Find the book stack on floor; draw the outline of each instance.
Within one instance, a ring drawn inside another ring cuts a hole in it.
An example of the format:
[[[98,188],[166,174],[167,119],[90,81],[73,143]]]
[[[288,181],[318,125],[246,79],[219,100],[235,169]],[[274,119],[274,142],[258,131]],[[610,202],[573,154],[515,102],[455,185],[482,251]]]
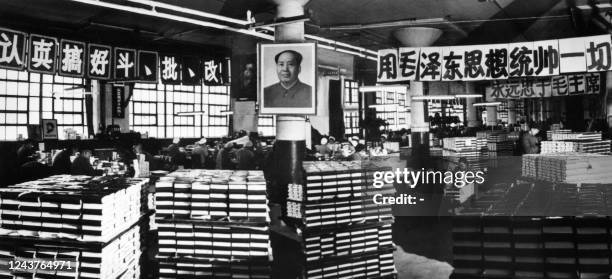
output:
[[[611,148],[611,140],[591,140],[589,141],[543,141],[541,144],[541,154],[550,153],[575,152],[585,153],[606,154],[610,154]]]
[[[550,134],[550,138],[547,139],[555,141],[580,140],[602,140],[602,136],[601,132],[568,132],[568,130],[561,130],[559,131],[552,131]]]
[[[523,155],[522,160],[522,175],[539,180],[554,182],[579,183],[612,183],[612,172],[609,171],[609,167],[612,163],[612,156],[606,155],[585,153],[569,152],[567,153],[534,154]]]
[[[607,278],[612,272],[611,251],[612,239],[610,235],[612,224],[609,211],[612,207],[611,184],[586,184],[550,183],[537,184],[521,182],[510,186],[502,198],[484,210],[480,207],[469,210],[453,219],[453,230],[454,278]],[[474,216],[474,210],[479,210],[480,214]],[[486,197],[491,194],[486,192],[481,197]],[[493,189],[496,196],[499,189]],[[480,198],[473,203],[478,204]]]
[[[564,136],[572,133],[572,131],[568,129],[558,129],[552,130],[552,129],[548,131],[547,130],[546,137],[547,135],[546,139],[550,141],[554,140],[558,140],[567,136]],[[554,133],[554,138],[556,139],[553,139],[553,135]]]
[[[156,184],[156,220],[159,238],[159,252],[157,256],[159,263],[159,278],[270,278],[271,255],[269,233],[269,219],[267,207],[266,188],[265,180],[261,171],[196,170],[179,170],[161,178]]]
[[[0,262],[6,262],[17,258],[47,260],[54,259],[69,260],[78,266],[70,271],[48,270],[23,270],[18,273],[12,273],[3,269],[0,274],[12,278],[140,278],[141,260],[141,239],[145,226],[141,226],[144,219],[141,196],[147,180],[139,179],[60,175],[14,185],[0,190]]]
[[[477,137],[455,137],[451,138],[447,138],[443,139],[443,156],[451,160],[456,161],[460,160],[461,158],[465,158],[468,163],[468,168],[474,170],[479,170],[484,169],[486,162],[486,158],[488,155],[488,151],[486,151],[486,140],[475,138]]]
[[[392,278],[395,273],[393,258],[394,245],[391,240],[391,227],[393,220],[391,205],[374,204],[373,195],[394,196],[395,190],[391,183],[378,188],[373,187],[373,175],[375,171],[390,171],[389,167],[382,167],[364,162],[360,164],[353,162],[304,162],[305,178],[304,185],[290,185],[288,198],[286,215],[288,222],[300,228],[299,239],[304,250],[303,275],[307,278]]]

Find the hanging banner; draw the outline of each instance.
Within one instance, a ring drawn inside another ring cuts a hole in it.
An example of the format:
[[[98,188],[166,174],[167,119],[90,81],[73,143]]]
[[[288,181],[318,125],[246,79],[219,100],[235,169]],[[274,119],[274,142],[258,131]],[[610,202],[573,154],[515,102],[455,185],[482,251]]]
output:
[[[115,80],[122,81],[131,81],[135,80],[136,74],[136,50],[132,49],[114,47],[114,64],[114,76]]]
[[[203,60],[203,77],[205,85],[211,86],[222,85],[226,84],[228,81],[228,76],[226,62],[225,58],[215,57],[205,57]]]
[[[85,55],[86,43],[68,40],[61,39],[60,43],[59,58],[59,67],[58,74],[63,76],[76,77],[84,77],[85,65],[86,60]]]
[[[158,83],[158,53],[156,52],[138,50],[138,63],[137,72],[138,80],[142,82],[153,83]]]
[[[420,48],[403,47],[398,49],[397,74],[397,81],[407,81],[416,80],[417,76],[417,71],[418,63],[420,52]]]
[[[534,71],[533,66],[533,42],[522,42],[520,43],[516,43],[508,44],[508,73],[510,78],[519,77],[526,77],[533,76]]]
[[[160,74],[162,83],[167,84],[175,84],[180,83],[181,79],[180,78],[180,63],[179,57],[175,55],[170,55],[164,54],[160,56]]]
[[[547,40],[545,41],[537,41],[533,43],[533,65],[534,71],[533,76],[543,77],[544,76],[559,75],[559,49],[557,40]]]
[[[107,80],[111,78],[111,52],[112,48],[109,46],[93,44],[88,44],[88,53],[87,74],[91,79]]]
[[[184,56],[186,57],[182,57],[181,76],[181,83],[185,85],[198,85],[202,83],[202,71],[203,71],[200,59],[196,57],[188,56]]]
[[[593,94],[599,94],[601,91],[601,75],[597,73],[562,75],[557,76],[540,78],[527,78],[506,80],[492,81],[490,86],[485,87],[486,97],[486,101],[493,101],[502,99],[539,98]]]
[[[610,35],[602,35],[600,36],[594,36],[586,38],[585,42],[586,54],[586,71],[591,72],[608,71],[611,67],[611,40]]]
[[[398,81],[397,68],[397,49],[386,49],[378,51],[378,58],[377,67],[378,71],[377,80],[379,82],[387,82]]]
[[[0,68],[19,70],[23,70],[25,67],[25,58],[26,48],[27,42],[25,33],[11,30],[7,29],[0,28]]]
[[[443,47],[430,47],[428,48],[421,48],[420,60],[419,65],[419,81],[436,81],[441,79],[442,63],[442,55]]]
[[[610,35],[596,36],[504,44],[413,48],[385,49],[378,51],[377,74],[377,82],[396,82],[409,80],[432,81],[463,81],[488,80],[512,78],[557,76],[561,73],[592,72],[610,71],[612,67],[611,39]],[[417,74],[413,72],[416,68]]]
[[[28,55],[28,70],[32,72],[51,74],[55,74],[57,62],[57,52],[58,44],[56,38],[41,35],[31,34],[30,37]]]
[[[124,118],[125,116],[124,102],[126,86],[120,85],[116,86],[112,86],[112,117],[117,118]]]
[[[508,44],[496,44],[494,45],[484,45],[483,47],[485,55],[484,61],[485,69],[485,79],[508,79]]]

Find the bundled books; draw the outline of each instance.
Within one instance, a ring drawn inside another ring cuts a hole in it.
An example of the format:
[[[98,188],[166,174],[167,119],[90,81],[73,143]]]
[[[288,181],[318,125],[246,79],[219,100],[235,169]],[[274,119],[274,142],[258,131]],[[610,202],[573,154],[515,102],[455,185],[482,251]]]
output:
[[[548,153],[573,152],[589,153],[606,154],[610,154],[611,148],[611,140],[591,140],[589,141],[543,141],[541,144],[541,153]]]
[[[0,189],[0,226],[3,234],[19,235],[46,238],[64,238],[88,241],[106,242],[138,221],[142,214],[142,193],[146,180],[142,179],[116,178],[108,179],[83,176],[58,175],[34,181],[26,182]]]
[[[569,130],[558,130],[556,131],[552,131],[547,134],[549,140],[555,141],[576,140],[602,140],[602,136],[601,132],[572,132]]]
[[[157,257],[159,261],[159,278],[271,278],[271,250],[269,234],[269,219],[267,203],[265,179],[261,171],[208,170],[194,169],[176,171],[160,179],[156,184],[156,201],[159,250]]]
[[[374,204],[373,199],[374,195],[393,196],[395,192],[393,185],[384,185],[379,188],[373,187],[373,180],[374,172],[391,170],[387,167],[380,167],[373,165],[363,166],[354,162],[339,162],[330,161],[326,162],[305,162],[304,167],[306,174],[304,185],[294,184],[288,186],[287,217],[295,220],[298,224],[307,228],[330,226],[366,220],[379,220],[392,218],[391,205]]]
[[[140,260],[141,256],[141,227],[134,226],[107,244],[84,242],[71,242],[49,239],[40,239],[36,240],[29,238],[22,239],[9,237],[0,239],[0,263],[5,267],[9,266],[8,261],[19,258],[24,259],[46,261],[52,260],[65,261],[66,268],[61,270],[30,270],[10,271],[0,268],[0,278],[78,278],[82,279],[91,278],[131,278],[136,279],[140,278],[141,270]],[[72,269],[66,269],[69,263]]]
[[[467,161],[469,169],[480,170],[486,168],[486,158],[488,157],[487,144],[486,138],[468,137],[455,137],[453,138],[446,138],[442,141],[444,142],[443,156],[455,161],[465,158]]]
[[[70,261],[73,270],[53,270],[35,269],[15,271],[0,269],[0,275],[14,278],[140,278],[142,246],[141,242],[146,226],[142,226],[147,208],[143,198],[146,197],[146,179],[140,179],[59,175],[7,187],[0,190],[0,262],[4,266],[8,266],[8,261],[17,259]]]
[[[612,172],[609,171],[609,167],[612,163],[612,156],[596,154],[568,152],[568,153],[534,154],[523,155],[522,160],[522,175],[540,180],[555,182],[580,183],[612,183]]]
[[[373,197],[377,194],[391,198],[396,194],[393,184],[385,184],[378,188],[373,186],[374,171],[390,171],[389,167],[380,166],[370,162],[357,163],[353,162],[305,162],[303,166],[305,171],[305,179],[303,185],[290,185],[287,204],[286,218],[300,228],[299,238],[303,248],[303,273],[306,278],[392,278],[395,274],[393,258],[394,246],[392,242],[392,214],[391,205],[373,203]]]
[[[269,219],[267,211],[267,204],[265,179],[262,171],[238,171],[234,172],[222,170],[180,170],[161,178],[156,184],[156,216],[161,219],[170,218],[209,218],[213,220],[228,217],[234,220],[240,220],[245,219],[265,222]]]

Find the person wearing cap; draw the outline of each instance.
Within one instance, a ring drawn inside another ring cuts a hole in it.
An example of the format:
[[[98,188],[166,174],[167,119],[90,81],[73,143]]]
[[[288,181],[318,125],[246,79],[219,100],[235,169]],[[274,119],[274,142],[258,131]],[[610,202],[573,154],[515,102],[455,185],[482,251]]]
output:
[[[201,139],[195,143],[195,146],[192,152],[192,168],[205,168],[206,160],[208,156],[208,146],[206,145],[207,139],[203,138]]]
[[[216,162],[216,168],[219,169],[234,169],[234,167],[233,163],[231,159],[231,153],[234,146],[235,145],[231,142],[227,142],[219,151],[217,155]]]
[[[331,156],[333,152],[329,146],[327,137],[326,139],[324,136],[320,141],[320,145],[317,145],[315,146],[316,152],[322,156],[327,157]]]

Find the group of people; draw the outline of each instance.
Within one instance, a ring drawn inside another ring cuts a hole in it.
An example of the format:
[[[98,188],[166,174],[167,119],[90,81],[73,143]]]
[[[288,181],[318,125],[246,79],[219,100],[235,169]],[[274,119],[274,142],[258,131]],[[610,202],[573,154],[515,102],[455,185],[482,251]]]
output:
[[[189,152],[187,148],[181,146],[181,139],[174,139],[173,143],[165,149],[165,153],[171,158],[175,165],[193,168],[212,169],[254,170],[263,168],[263,160],[266,156],[267,150],[267,144],[256,137],[249,136],[246,132],[242,132],[231,138],[225,138],[210,143],[205,137],[194,143]]]
[[[383,144],[387,141],[388,136],[383,134],[380,139],[377,145],[369,150],[366,148],[365,141],[356,136],[352,136],[341,142],[337,142],[333,136],[327,137],[322,137],[320,140],[320,144],[314,146],[314,156],[317,158],[326,160],[328,159],[357,161],[369,156],[374,156],[387,155],[388,153]]]

